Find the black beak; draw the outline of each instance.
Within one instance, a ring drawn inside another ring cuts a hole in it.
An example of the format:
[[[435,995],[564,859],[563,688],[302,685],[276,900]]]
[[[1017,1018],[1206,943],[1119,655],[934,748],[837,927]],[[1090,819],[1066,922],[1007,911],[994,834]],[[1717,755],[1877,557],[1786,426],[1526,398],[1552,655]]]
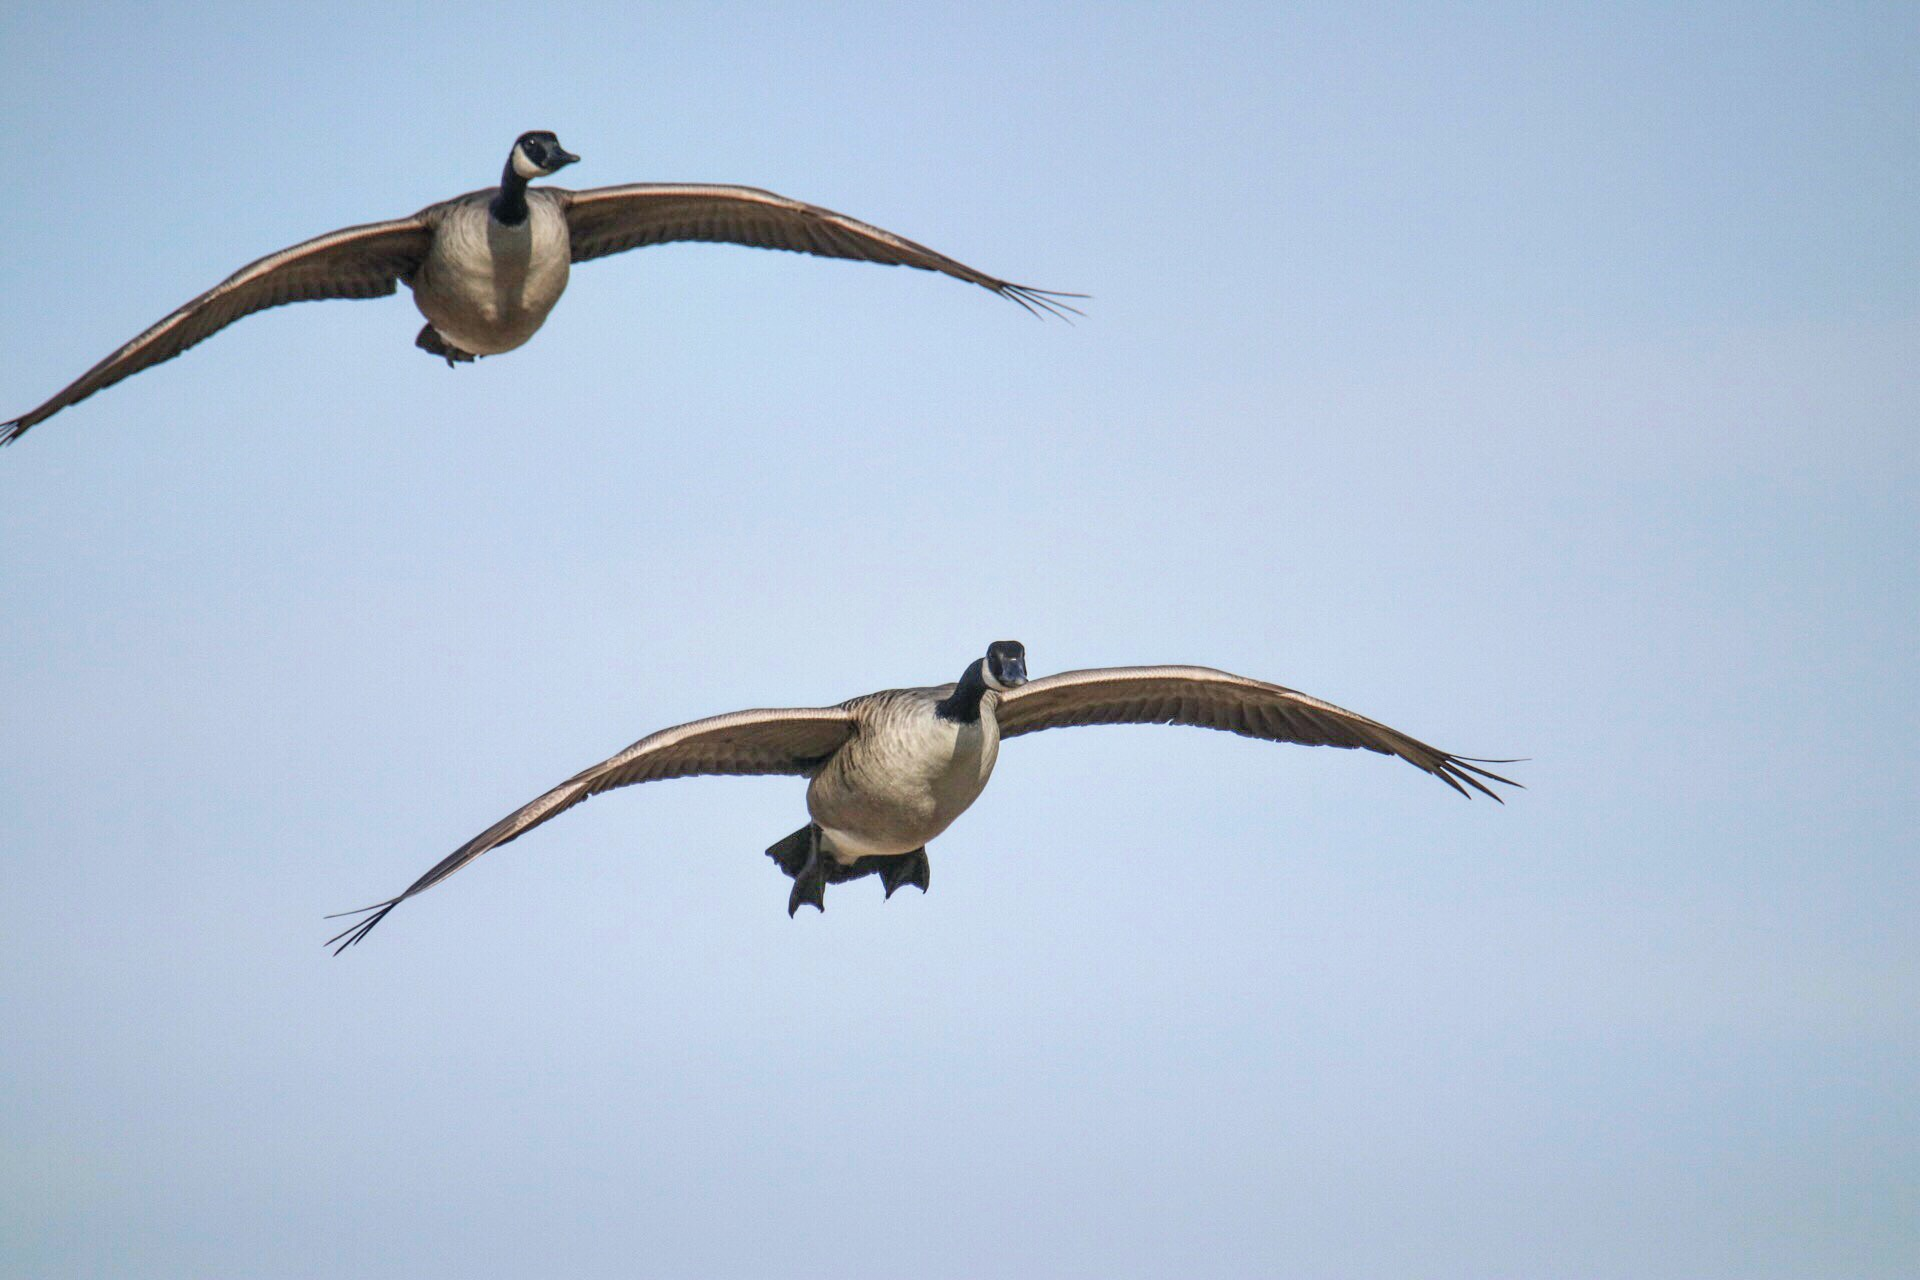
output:
[[[1000,681],[1010,688],[1018,687],[1028,682],[1028,678],[1023,658],[1010,658],[1001,660]]]
[[[549,171],[554,172],[580,160],[579,156],[568,152],[556,146],[551,151],[549,155]]]

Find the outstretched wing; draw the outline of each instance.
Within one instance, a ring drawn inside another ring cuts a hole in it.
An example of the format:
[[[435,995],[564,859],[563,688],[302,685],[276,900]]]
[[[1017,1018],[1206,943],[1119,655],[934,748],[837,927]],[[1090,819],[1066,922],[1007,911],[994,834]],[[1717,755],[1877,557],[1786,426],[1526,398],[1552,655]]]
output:
[[[397,904],[435,885],[481,855],[516,838],[595,794],[626,785],[696,775],[810,774],[854,734],[854,719],[845,707],[740,711],[697,721],[651,734],[610,758],[579,773],[494,824],[442,860],[397,897],[343,915],[372,914],[328,941],[339,952],[359,941]]]
[[[909,267],[938,272],[986,288],[1036,313],[1081,314],[1061,299],[1085,296],[1033,288],[998,279],[909,240],[837,212],[750,187],[728,185],[632,184],[581,191],[546,188],[565,198],[574,260],[579,262],[634,248],[675,241],[712,241]]]
[[[340,229],[258,260],[189,302],[117,350],[48,401],[19,418],[0,424],[0,446],[10,442],[44,419],[129,376],[174,357],[249,314],[288,303],[329,298],[371,298],[394,293],[400,280],[413,272],[426,255],[432,234],[426,210],[409,218]]]
[[[1154,666],[1071,671],[1036,679],[1002,696],[996,717],[1003,739],[1050,728],[1078,725],[1163,723],[1217,729],[1270,741],[1362,749],[1397,756],[1444,781],[1465,796],[1469,787],[1497,800],[1501,798],[1480,780],[1520,786],[1477,765],[1508,762],[1458,757],[1356,713],[1287,688],[1204,667]]]

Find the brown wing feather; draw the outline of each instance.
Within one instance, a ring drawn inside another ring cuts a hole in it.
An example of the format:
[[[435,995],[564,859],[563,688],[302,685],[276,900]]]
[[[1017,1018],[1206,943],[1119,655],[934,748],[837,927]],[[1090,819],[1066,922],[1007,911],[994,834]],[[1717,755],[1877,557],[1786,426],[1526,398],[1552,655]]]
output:
[[[1500,800],[1480,779],[1516,786],[1520,785],[1475,765],[1502,762],[1456,757],[1373,720],[1294,690],[1204,667],[1162,666],[1071,671],[1037,679],[1001,697],[997,718],[1003,738],[1071,725],[1165,723],[1217,729],[1270,741],[1368,750],[1398,757],[1440,778],[1465,796],[1470,788]]]
[[[0,445],[4,445],[53,414],[129,376],[174,357],[249,314],[293,302],[332,298],[369,298],[393,294],[400,280],[411,274],[425,256],[432,235],[428,210],[410,218],[342,229],[296,245],[256,261],[173,312],[104,359],[47,402],[12,422],[0,423]]]
[[[435,885],[481,855],[520,836],[592,796],[621,786],[693,775],[809,775],[853,735],[855,719],[846,707],[737,711],[650,734],[614,756],[579,773],[494,824],[442,860],[398,896],[348,914],[374,913],[328,941],[340,951],[357,942],[397,904]]]
[[[1084,296],[1037,289],[996,278],[914,242],[848,216],[759,189],[732,185],[635,184],[582,191],[558,191],[567,201],[573,261],[584,261],[639,247],[676,241],[722,242],[935,271],[990,290],[1034,310],[1080,313],[1057,299]]]

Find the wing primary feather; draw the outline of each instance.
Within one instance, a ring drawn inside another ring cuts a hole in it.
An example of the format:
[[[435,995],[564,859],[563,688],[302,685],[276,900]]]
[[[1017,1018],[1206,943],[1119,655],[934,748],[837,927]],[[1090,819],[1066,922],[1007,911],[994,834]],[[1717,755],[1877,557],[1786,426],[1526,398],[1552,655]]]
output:
[[[1005,284],[995,291],[1022,306],[1038,318],[1044,318],[1037,307],[1069,324],[1073,323],[1072,316],[1085,317],[1085,313],[1078,308],[1057,300],[1066,298],[1087,299],[1092,295],[1049,290],[1014,284]]]
[[[396,907],[405,895],[385,902],[347,912],[328,915],[327,919],[339,918],[373,912],[370,917],[350,926],[322,945],[334,947],[333,955],[338,956],[348,948],[357,944]]]
[[[642,782],[711,773],[747,776],[772,774],[807,775],[842,745],[853,730],[853,716],[844,704],[836,707],[773,709],[735,712],[669,728],[648,736],[547,791],[474,836],[427,871],[396,897],[330,918],[373,913],[327,940],[336,955],[361,941],[394,907],[434,886],[488,852],[514,840],[570,808],[606,790]]]
[[[1037,318],[1085,315],[1067,299],[1083,299],[1089,295],[1032,287],[998,279],[916,242],[840,213],[754,188],[715,185],[639,184],[565,193],[576,263],[641,246],[688,240],[723,241],[759,248],[788,251],[932,271],[978,285],[1016,303]]]
[[[1035,680],[1003,698],[1000,714],[1001,735],[1007,739],[1045,728],[1098,724],[1173,723],[1304,745],[1359,749],[1395,756],[1434,776],[1465,797],[1478,793],[1503,804],[1505,800],[1486,783],[1518,787],[1522,784],[1483,766],[1519,762],[1515,760],[1457,757],[1381,723],[1291,689],[1202,667],[1137,667],[1065,672]]]
[[[410,218],[340,229],[273,253],[244,267],[181,306],[115,350],[44,403],[17,418],[0,423],[0,446],[7,445],[38,423],[135,374],[179,356],[246,315],[288,303],[323,298],[373,298],[393,293],[426,248],[431,232],[425,211]]]

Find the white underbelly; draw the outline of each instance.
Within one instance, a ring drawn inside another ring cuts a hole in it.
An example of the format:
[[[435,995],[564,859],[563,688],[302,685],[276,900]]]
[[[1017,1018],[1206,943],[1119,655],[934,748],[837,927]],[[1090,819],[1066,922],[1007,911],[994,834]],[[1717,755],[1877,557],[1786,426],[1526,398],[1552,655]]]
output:
[[[413,282],[416,305],[441,336],[456,347],[475,355],[495,355],[521,346],[537,332],[566,288],[570,272],[570,246],[564,214],[543,202],[534,202],[526,221],[518,227],[505,226],[491,218],[484,204],[455,210],[438,229],[430,254]]]
[[[940,834],[976,800],[990,777],[997,756],[998,731],[991,721],[957,725],[928,716],[851,743],[815,779],[808,793],[809,811],[822,829],[826,849],[844,864],[866,857],[889,856],[915,851]]]
[[[891,856],[910,852],[923,846],[925,839],[889,839],[882,835],[871,835],[822,826],[824,848],[841,864],[850,864],[864,857]]]

